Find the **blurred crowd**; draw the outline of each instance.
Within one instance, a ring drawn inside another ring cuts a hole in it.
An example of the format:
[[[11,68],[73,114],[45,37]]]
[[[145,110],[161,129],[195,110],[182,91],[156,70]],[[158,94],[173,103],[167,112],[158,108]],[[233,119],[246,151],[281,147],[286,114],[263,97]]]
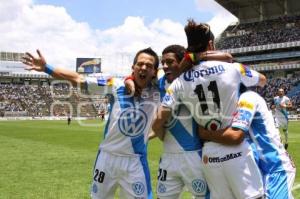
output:
[[[300,41],[300,16],[293,16],[287,17],[287,16],[271,20],[267,20],[260,22],[249,23],[232,26],[226,29],[221,38],[217,43],[216,46],[219,49],[226,49],[239,48],[243,47],[264,45],[268,44],[288,42],[295,41]]]
[[[98,116],[98,113],[107,106],[107,102],[104,98],[100,98],[95,101],[90,99],[86,97],[82,97],[77,89],[69,85],[63,84],[56,84],[52,86],[46,85],[43,86],[33,85],[5,84],[0,84],[0,117],[11,116],[28,116],[32,117],[55,116],[67,116],[94,117]]]
[[[265,87],[261,88],[256,88],[255,90],[266,100],[269,105],[272,103],[274,97],[277,96],[278,90],[279,88],[283,88],[285,92],[285,96],[286,94],[290,99],[293,105],[293,107],[290,111],[295,114],[300,114],[300,77],[296,76],[291,77],[287,78],[281,77],[269,78],[267,83]]]

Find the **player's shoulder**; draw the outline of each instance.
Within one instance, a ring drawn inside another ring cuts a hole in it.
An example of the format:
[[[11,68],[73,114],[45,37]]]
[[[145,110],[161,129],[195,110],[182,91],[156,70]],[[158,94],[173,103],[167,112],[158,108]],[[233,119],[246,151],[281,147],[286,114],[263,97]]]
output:
[[[257,93],[253,91],[249,90],[250,91],[247,91],[241,94],[240,97],[240,101],[242,100],[253,103],[254,104],[256,104],[263,100],[263,98]]]

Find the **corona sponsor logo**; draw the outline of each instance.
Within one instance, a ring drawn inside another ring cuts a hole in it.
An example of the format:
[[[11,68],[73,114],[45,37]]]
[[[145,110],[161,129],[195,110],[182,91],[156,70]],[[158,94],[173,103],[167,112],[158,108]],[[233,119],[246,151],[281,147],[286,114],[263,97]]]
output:
[[[184,73],[184,77],[183,75],[185,81],[194,81],[194,79],[196,79],[200,77],[208,76],[218,74],[223,73],[225,70],[223,66],[224,65],[218,65],[216,66],[208,67],[204,69],[195,70],[193,69],[188,71]]]

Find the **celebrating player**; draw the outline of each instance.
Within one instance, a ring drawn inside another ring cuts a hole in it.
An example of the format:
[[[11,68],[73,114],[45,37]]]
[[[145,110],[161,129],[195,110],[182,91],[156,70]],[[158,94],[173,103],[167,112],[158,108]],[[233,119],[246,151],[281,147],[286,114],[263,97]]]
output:
[[[265,77],[241,64],[235,63],[232,64],[218,61],[204,61],[195,66],[191,69],[184,73],[171,84],[163,101],[159,109],[158,116],[153,125],[153,130],[159,135],[165,134],[164,129],[164,124],[171,115],[177,104],[184,103],[192,114],[197,123],[208,129],[213,130],[229,126],[238,101],[239,84],[242,82],[248,86],[257,85],[263,86],[266,81]],[[264,194],[261,174],[255,162],[250,145],[244,141],[236,146],[227,146],[212,142],[205,142],[202,153],[202,159],[205,177],[211,192],[211,198],[235,198],[239,199],[252,198],[261,198]],[[197,24],[191,19],[185,29],[188,42],[188,51],[193,52],[202,52],[208,50],[214,50],[213,37],[208,25],[204,24]],[[193,62],[195,57],[193,53],[187,53],[185,56]]]
[[[278,96],[274,97],[273,102],[271,106],[271,110],[272,109],[276,112],[274,113],[275,123],[278,128],[282,128],[284,135],[285,139],[284,142],[284,146],[286,150],[288,147],[288,115],[287,108],[291,108],[292,106],[292,104],[290,100],[287,96],[284,95],[284,90],[281,88],[279,88],[278,91]]]
[[[133,97],[127,95],[123,81],[107,76],[100,74],[92,74],[86,78],[75,72],[60,68],[54,68],[48,65],[39,51],[36,51],[40,57],[36,58],[27,52],[23,63],[28,65],[27,69],[46,72],[56,78],[65,79],[78,84],[87,85],[90,92],[97,92],[101,93],[106,92],[114,94],[112,98],[112,110],[105,128],[103,141],[100,145],[95,163],[93,180],[91,194],[92,198],[103,199],[113,199],[117,188],[120,187],[120,195],[124,198],[152,198],[150,174],[147,162],[146,149],[148,134],[158,100],[153,93],[157,91],[156,87],[151,85],[151,81],[156,75],[159,62],[158,56],[150,47],[139,51],[135,56],[132,67],[134,81],[138,87],[142,89],[142,95]]]

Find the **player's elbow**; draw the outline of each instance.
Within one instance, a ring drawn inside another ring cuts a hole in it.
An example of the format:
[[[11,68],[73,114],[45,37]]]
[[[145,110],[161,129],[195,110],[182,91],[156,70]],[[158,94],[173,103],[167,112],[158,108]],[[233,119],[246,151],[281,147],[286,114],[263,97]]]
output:
[[[238,145],[243,142],[244,138],[244,132],[242,130],[236,129],[232,129],[230,134],[227,136],[229,136],[227,140],[228,143],[226,144],[233,145]]]
[[[233,136],[232,143],[234,145],[238,145],[242,143],[244,139],[244,135],[242,134],[238,135]]]

